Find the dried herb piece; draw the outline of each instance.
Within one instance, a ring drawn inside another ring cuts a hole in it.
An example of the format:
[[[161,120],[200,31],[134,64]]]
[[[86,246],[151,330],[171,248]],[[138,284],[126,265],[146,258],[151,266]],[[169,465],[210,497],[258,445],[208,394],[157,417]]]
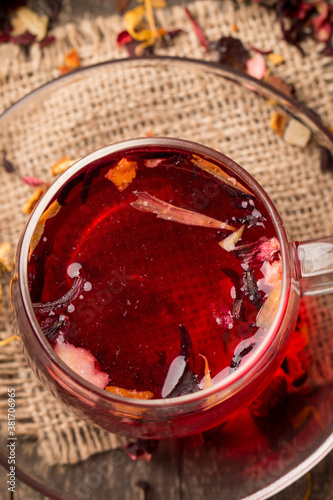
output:
[[[331,152],[326,148],[325,147],[321,147],[320,156],[320,167],[322,172],[331,171],[333,171],[333,156]]]
[[[137,162],[130,161],[126,158],[122,158],[117,164],[117,165],[109,170],[105,176],[109,180],[117,187],[119,191],[122,191],[128,187],[136,176],[137,169],[138,167]]]
[[[131,459],[135,461],[139,460],[143,460],[148,462],[152,460],[152,455],[157,452],[158,448],[158,440],[148,440],[138,439],[137,441],[128,443],[124,448],[124,449]]]
[[[197,155],[193,154],[191,160],[193,164],[199,166],[203,170],[209,173],[214,176],[220,180],[225,184],[233,188],[246,194],[253,195],[250,191],[238,182],[235,178],[231,177],[218,166],[215,164]]]
[[[245,356],[251,352],[255,345],[255,342],[252,342],[235,354],[234,355],[231,361],[229,372],[230,373],[231,373],[236,370],[239,366],[242,360]]]
[[[15,340],[20,340],[21,337],[16,335],[13,335],[5,339],[0,341],[0,348],[1,348],[9,344]],[[1,311],[1,286],[0,288],[0,313]]]
[[[260,295],[256,281],[253,269],[249,268],[244,271],[243,276],[243,286],[245,295],[248,296],[249,300],[257,307],[259,308],[261,304],[261,299]]]
[[[1,163],[4,169],[7,173],[12,173],[15,171],[13,163],[7,159],[9,158],[6,157],[6,153],[7,152],[3,151],[1,152],[0,153]]]
[[[34,310],[38,314],[47,314],[51,312],[55,312],[64,308],[71,304],[71,302],[75,300],[82,291],[84,283],[83,277],[79,275],[74,278],[73,284],[69,291],[61,297],[52,301],[44,302],[33,303]]]
[[[281,137],[283,136],[285,129],[286,122],[287,120],[285,115],[277,111],[275,111],[270,117],[270,126],[273,131],[278,135]]]
[[[76,347],[68,342],[60,343],[56,342],[54,348],[55,352],[66,365],[76,373],[89,382],[102,389],[104,389],[109,381],[109,377],[107,373],[101,371],[99,364],[96,359],[90,351],[80,347]]]
[[[194,393],[200,390],[199,382],[198,377],[190,368],[187,363],[184,372],[179,381],[175,387],[165,398],[167,399],[177,397]]]
[[[46,221],[50,218],[54,217],[59,211],[61,207],[56,199],[44,212],[41,216],[37,224],[32,237],[30,245],[29,256],[29,260],[32,254],[37,246],[44,232],[44,228]]]
[[[269,75],[267,79],[267,83],[285,94],[290,97],[294,97],[295,95],[295,89],[293,85],[291,84],[286,83],[283,79],[277,76],[271,75]]]
[[[205,366],[204,372],[205,374],[205,388],[207,388],[211,387],[212,383],[208,361],[205,355],[199,354],[204,360]]]
[[[184,325],[179,325],[180,343],[181,348],[178,356],[174,359],[170,365],[162,390],[162,397],[164,398],[169,397],[169,395],[175,388],[181,379],[185,371],[192,348],[192,343],[190,335]]]
[[[0,245],[0,275],[4,272],[10,272],[11,270],[11,247],[10,243],[6,242]]]
[[[225,223],[199,213],[178,207],[157,198],[145,192],[134,191],[133,193],[139,198],[136,201],[131,203],[131,206],[138,210],[156,214],[158,218],[176,222],[183,224],[220,229],[235,230],[236,228]]]
[[[236,298],[233,305],[232,315],[235,320],[242,321],[242,322],[245,321],[245,311],[244,298],[242,297],[238,298]]]
[[[64,57],[64,65],[60,66],[59,70],[61,74],[66,74],[79,67],[81,63],[80,57],[78,52],[77,50],[73,48],[66,53]]]
[[[104,388],[108,391],[108,392],[123,396],[123,397],[127,397],[135,399],[151,399],[155,396],[154,395],[151,391],[143,391],[129,390],[122,388],[121,388],[114,386],[108,386]]]
[[[186,14],[192,25],[201,45],[205,48],[206,53],[209,53],[209,45],[207,40],[203,32],[198,23],[190,12],[188,8],[186,6],[184,9]]]
[[[279,303],[281,294],[282,286],[282,281],[280,280],[275,283],[275,284],[271,292],[261,308],[257,316],[256,321],[256,326],[257,326],[265,330],[270,326],[278,308]]]
[[[22,208],[22,212],[27,215],[31,213],[37,204],[45,193],[47,188],[45,184],[43,187],[39,186],[35,190],[26,202]]]
[[[229,252],[235,249],[235,246],[237,242],[241,239],[244,229],[245,229],[245,225],[243,225],[237,230],[231,234],[221,241],[219,243],[220,246],[225,250]]]
[[[268,58],[269,62],[271,62],[274,66],[278,66],[283,63],[285,62],[285,61],[284,57],[281,54],[271,53],[269,55],[268,53]]]
[[[66,315],[61,315],[57,317],[53,316],[48,317],[41,321],[40,320],[40,325],[42,330],[46,337],[49,342],[53,342],[56,338],[61,329],[63,334],[67,333],[69,326],[69,319]]]
[[[280,244],[276,237],[269,239],[263,235],[257,242],[243,245],[237,247],[234,252],[237,257],[244,261],[245,264],[257,265],[265,261],[271,262],[274,258],[276,254],[280,249]]]
[[[229,36],[225,37],[223,36],[218,40],[210,44],[211,49],[216,51],[218,58],[218,62],[232,67],[238,70],[245,71],[246,67],[246,63],[249,58],[249,52],[245,48],[240,40],[236,38]]]
[[[59,175],[65,171],[78,160],[73,160],[65,156],[52,165],[50,169],[51,176],[55,176]]]

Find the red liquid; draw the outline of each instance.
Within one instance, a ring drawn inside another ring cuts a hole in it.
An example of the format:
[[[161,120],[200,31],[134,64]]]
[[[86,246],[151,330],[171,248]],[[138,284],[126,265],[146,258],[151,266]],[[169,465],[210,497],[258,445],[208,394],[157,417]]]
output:
[[[271,241],[276,235],[273,225],[262,203],[254,197],[227,185],[219,179],[195,166],[189,153],[147,149],[123,152],[114,159],[91,165],[78,178],[59,193],[57,199],[62,206],[57,215],[47,220],[42,238],[30,259],[29,268],[30,291],[34,303],[45,303],[62,297],[73,287],[73,273],[68,273],[69,266],[77,262],[81,281],[79,292],[61,306],[42,311],[36,307],[36,316],[53,346],[63,342],[88,350],[97,361],[96,367],[109,376],[107,385],[135,391],[150,391],[154,398],[160,398],[171,364],[181,353],[180,325],[188,331],[192,344],[186,364],[197,391],[205,387],[205,363],[200,354],[206,357],[213,383],[226,376],[257,348],[261,338],[253,338],[257,331],[256,318],[271,289],[263,284],[265,277],[264,259],[253,259],[250,264],[234,251],[225,251],[219,244],[232,230],[193,226],[159,218],[155,214],[140,211],[130,205],[138,199],[135,191],[144,192],[168,203],[227,223],[238,229],[244,224],[244,232],[235,247],[248,245],[253,255],[264,237]],[[139,164],[135,179],[121,192],[105,175],[123,156]],[[146,158],[166,158],[157,167],[148,169],[143,163]],[[267,265],[279,262],[279,251],[274,251],[267,259]],[[255,298],[247,283],[252,279],[258,287]],[[88,197],[83,204],[82,193]]]

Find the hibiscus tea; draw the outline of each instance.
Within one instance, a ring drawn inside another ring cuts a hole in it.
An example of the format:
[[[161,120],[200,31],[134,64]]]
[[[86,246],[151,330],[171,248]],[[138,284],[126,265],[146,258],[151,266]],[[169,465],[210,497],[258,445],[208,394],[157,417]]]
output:
[[[82,377],[108,392],[136,399],[169,399],[201,391],[212,386],[236,371],[256,350],[264,338],[277,309],[281,292],[282,272],[280,246],[274,225],[263,203],[243,181],[216,160],[180,149],[161,146],[146,146],[120,151],[91,163],[65,183],[41,216],[30,245],[28,269],[29,288],[35,314],[44,334],[60,358]]]

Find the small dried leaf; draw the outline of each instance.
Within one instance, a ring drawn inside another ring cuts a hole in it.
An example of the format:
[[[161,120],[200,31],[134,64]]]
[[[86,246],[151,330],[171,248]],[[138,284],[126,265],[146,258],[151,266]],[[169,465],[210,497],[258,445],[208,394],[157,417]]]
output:
[[[129,390],[122,388],[121,388],[114,386],[108,386],[104,388],[108,391],[108,392],[123,396],[123,397],[127,397],[135,399],[152,399],[154,395],[152,392],[148,391],[143,391]]]
[[[128,187],[136,176],[136,172],[138,167],[136,162],[130,161],[125,158],[122,158],[115,167],[111,168],[107,173],[105,177],[113,183],[117,187],[119,191],[122,191]]]
[[[282,287],[282,280],[278,280],[275,284],[272,290],[259,312],[256,319],[256,325],[261,328],[265,330],[270,326],[272,322],[277,311],[280,299]]]
[[[213,163],[198,156],[193,154],[193,158],[191,161],[202,169],[211,174],[226,184],[244,193],[249,194],[253,194],[238,182],[235,178],[231,177],[219,167]]]
[[[268,60],[275,66],[277,66],[285,62],[285,60],[283,56],[279,54],[271,53],[269,54],[268,55]]]
[[[207,388],[211,387],[212,383],[208,361],[205,355],[199,354],[204,360],[205,364],[205,388]]]
[[[220,246],[225,250],[229,252],[235,249],[235,246],[237,242],[241,239],[243,232],[245,228],[245,224],[236,231],[231,234],[221,241],[219,243]]]
[[[260,307],[260,295],[255,277],[255,275],[253,269],[249,268],[244,271],[243,278],[243,286],[245,295],[247,295],[249,299],[256,307]]]
[[[48,16],[41,16],[27,7],[23,6],[15,10],[11,18],[11,24],[13,29],[11,33],[12,36],[18,36],[22,35],[27,31],[32,34],[36,36],[36,41],[40,42],[46,37],[48,26],[49,20]]]
[[[40,219],[40,221],[45,221],[55,216],[59,211],[61,207],[56,199],[44,212],[41,216]]]
[[[285,141],[289,144],[298,146],[302,148],[305,148],[309,141],[311,137],[311,131],[307,127],[297,120],[291,119],[286,127],[285,132],[283,137]]]
[[[30,214],[33,210],[46,191],[46,187],[37,187],[36,189],[29,198],[24,205],[21,211],[25,214]]]
[[[55,176],[59,175],[65,171],[78,160],[73,160],[65,156],[61,159],[55,163],[54,163],[50,169],[51,176]]]
[[[0,245],[0,275],[2,274],[1,273],[6,271],[9,272],[11,271],[11,247],[10,243],[6,242]]]
[[[145,212],[154,213],[159,218],[183,224],[220,229],[235,230],[236,228],[225,223],[199,213],[178,207],[172,205],[145,192],[140,192],[134,191],[134,193],[138,198],[136,201],[131,203],[131,206],[138,210]]]
[[[287,120],[285,115],[276,111],[270,116],[270,126],[273,131],[278,135],[282,137],[285,129],[286,122]]]

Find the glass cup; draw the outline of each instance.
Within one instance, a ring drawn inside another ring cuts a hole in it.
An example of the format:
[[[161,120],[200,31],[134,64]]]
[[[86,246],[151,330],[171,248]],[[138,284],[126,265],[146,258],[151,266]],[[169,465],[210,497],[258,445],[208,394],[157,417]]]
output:
[[[181,139],[150,137],[127,140],[102,148],[77,161],[55,181],[43,197],[30,217],[17,248],[12,276],[11,297],[16,327],[22,337],[26,356],[38,377],[48,389],[81,417],[112,432],[142,439],[155,439],[185,436],[199,432],[219,424],[251,402],[266,388],[283,360],[296,323],[301,294],[312,295],[333,292],[333,236],[304,242],[294,242],[289,238],[279,214],[266,193],[250,174],[228,157],[205,146]],[[95,386],[75,373],[58,357],[39,326],[34,311],[29,291],[27,267],[31,239],[40,217],[65,183],[92,164],[108,161],[123,151],[138,148],[176,150],[197,154],[223,165],[223,169],[241,179],[264,205],[274,225],[280,243],[282,263],[282,286],[280,298],[273,318],[258,348],[235,371],[219,382],[206,389],[188,395],[175,398],[146,400],[134,399],[110,393]]]

